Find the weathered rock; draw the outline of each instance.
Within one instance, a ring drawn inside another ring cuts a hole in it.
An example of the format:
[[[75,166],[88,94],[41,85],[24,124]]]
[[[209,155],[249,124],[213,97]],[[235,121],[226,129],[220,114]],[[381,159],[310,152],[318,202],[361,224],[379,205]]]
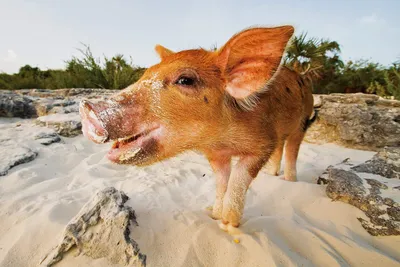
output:
[[[107,258],[112,264],[119,264],[127,266],[146,266],[146,256],[141,254],[137,243],[130,238],[130,227],[137,226],[134,210],[130,207],[124,205],[129,198],[122,192],[110,187],[98,192],[82,209],[79,213],[67,226],[63,237],[61,243],[42,260],[41,266],[52,266],[61,260],[68,251],[74,248],[78,249],[78,254],[83,254],[95,259],[100,258]]]
[[[0,176],[3,176],[7,174],[9,169],[15,166],[34,160],[38,154],[36,151],[31,150],[31,149],[20,144],[18,144],[9,139],[0,139],[0,145],[1,149],[0,158]]]
[[[0,117],[10,117],[31,118],[37,116],[36,111],[34,107],[33,102],[29,97],[23,96],[10,91],[1,90],[0,93]]]
[[[375,95],[357,94],[333,94],[329,95],[318,95],[321,99],[321,103],[318,109],[318,117],[315,123],[309,129],[306,135],[305,140],[312,143],[319,143],[332,142],[350,147],[376,150],[388,146],[400,146],[400,101],[390,100],[383,99]]]
[[[322,106],[322,101],[323,95],[321,95],[313,94],[314,104],[314,108],[318,108]]]
[[[61,139],[59,135],[53,130],[51,129],[46,129],[49,131],[42,131],[38,133],[33,137],[34,139],[39,141],[41,144],[45,145],[49,145],[53,143],[57,143],[61,141]]]
[[[40,99],[35,99],[35,107],[38,116],[43,116],[53,114],[64,113],[68,113],[79,112],[79,103],[76,101],[67,98],[62,100],[58,99],[48,98],[38,98]]]
[[[53,90],[45,89],[18,90],[17,92],[26,95],[42,98],[46,98],[63,99],[67,97],[72,97],[83,96],[87,98],[106,97],[112,95],[120,90],[101,89],[85,88],[68,88],[66,89],[57,89]]]
[[[369,221],[361,218],[358,218],[364,228],[372,235],[400,235],[400,180],[396,179],[387,179],[386,175],[393,177],[394,172],[390,169],[393,164],[392,158],[398,159],[398,148],[390,148],[382,152],[378,153],[370,160],[365,163],[356,166],[348,159],[334,166],[329,166],[325,172],[318,178],[318,184],[327,184],[326,193],[328,197],[353,205],[363,211],[369,219]]]
[[[76,113],[80,110],[78,104],[82,98],[91,99],[107,99],[119,90],[94,89],[76,88],[70,89],[59,89],[55,90],[43,89],[25,89],[12,91],[6,90],[0,90],[0,117],[11,117],[34,118],[51,114],[66,113]]]
[[[61,99],[65,96],[63,96],[55,91],[56,90],[46,89],[33,89],[29,91],[28,94],[30,96],[41,98],[57,98]]]
[[[54,129],[59,135],[67,137],[72,137],[81,134],[81,130],[82,126],[80,117],[78,113],[69,113],[67,114],[54,114],[38,117],[36,121],[38,125],[45,126]]]
[[[383,176],[383,177],[400,179],[400,147],[389,147],[378,153],[370,160],[364,163],[357,166],[352,167],[352,169],[358,172],[371,173]]]

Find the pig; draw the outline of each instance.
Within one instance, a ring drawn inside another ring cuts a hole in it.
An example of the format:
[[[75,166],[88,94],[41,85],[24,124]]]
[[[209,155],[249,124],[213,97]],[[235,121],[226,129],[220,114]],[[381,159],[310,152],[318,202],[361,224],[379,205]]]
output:
[[[185,151],[194,150],[204,154],[208,160],[216,178],[216,197],[211,214],[212,218],[220,220],[224,226],[238,227],[243,213],[246,192],[250,184],[257,176],[261,168],[269,162],[269,172],[273,175],[279,175],[283,150],[285,146],[285,163],[283,180],[296,182],[296,163],[301,142],[310,123],[313,110],[313,99],[309,81],[301,75],[280,64],[288,42],[294,33],[292,25],[279,27],[260,27],[250,28],[236,34],[220,49],[213,51],[197,49],[174,52],[160,45],[154,47],[160,58],[160,63],[148,68],[139,80],[113,96],[109,100],[92,103],[86,100],[81,101],[80,108],[84,136],[97,143],[113,142],[107,156],[113,163],[144,166],[175,156]],[[237,157],[237,162],[234,166],[230,160]]]

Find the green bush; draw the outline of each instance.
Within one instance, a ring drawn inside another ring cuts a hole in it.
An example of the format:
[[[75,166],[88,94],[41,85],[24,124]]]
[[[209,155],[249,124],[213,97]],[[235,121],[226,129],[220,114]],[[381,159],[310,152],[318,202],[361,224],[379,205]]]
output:
[[[82,57],[74,57],[70,60],[66,62],[66,68],[63,70],[49,70],[43,71],[36,67],[32,67],[28,65],[21,67],[18,73],[10,75],[4,73],[0,74],[0,88],[5,89],[19,89],[42,88],[48,89],[69,88],[93,88],[116,89],[122,89],[135,82],[141,77],[146,69],[132,65],[132,60],[126,61],[123,55],[117,55],[111,58],[104,57],[102,63],[100,59],[94,57],[88,45],[84,49],[80,50]]]

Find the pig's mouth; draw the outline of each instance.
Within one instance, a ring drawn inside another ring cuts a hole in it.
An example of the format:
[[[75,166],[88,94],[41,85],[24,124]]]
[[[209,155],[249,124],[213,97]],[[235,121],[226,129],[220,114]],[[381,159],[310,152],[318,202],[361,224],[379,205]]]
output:
[[[95,105],[87,101],[83,100],[80,104],[79,110],[82,118],[82,130],[84,135],[90,140],[96,143],[107,143],[113,141],[113,144],[107,155],[108,159],[115,163],[122,164],[144,165],[157,157],[161,135],[162,126],[158,123],[154,122],[141,123],[135,122],[135,127],[127,127],[136,129],[136,133],[132,135],[122,134],[122,132],[129,132],[126,125],[127,121],[121,122],[120,114],[115,112],[113,108],[109,108],[107,104],[102,103]]]
[[[122,164],[139,164],[145,161],[150,156],[155,153],[157,142],[156,137],[161,128],[158,126],[144,131],[138,134],[136,134],[115,140],[112,146],[107,155],[108,159],[115,163]]]

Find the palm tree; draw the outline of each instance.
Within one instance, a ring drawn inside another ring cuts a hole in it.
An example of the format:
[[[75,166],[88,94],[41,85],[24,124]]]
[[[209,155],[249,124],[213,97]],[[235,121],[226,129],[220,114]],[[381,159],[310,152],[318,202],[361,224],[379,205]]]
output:
[[[313,79],[320,78],[325,70],[331,72],[336,70],[344,65],[339,56],[340,50],[340,45],[336,42],[325,39],[307,38],[307,33],[303,33],[298,36],[295,36],[288,48],[284,60],[285,65],[299,73]]]

